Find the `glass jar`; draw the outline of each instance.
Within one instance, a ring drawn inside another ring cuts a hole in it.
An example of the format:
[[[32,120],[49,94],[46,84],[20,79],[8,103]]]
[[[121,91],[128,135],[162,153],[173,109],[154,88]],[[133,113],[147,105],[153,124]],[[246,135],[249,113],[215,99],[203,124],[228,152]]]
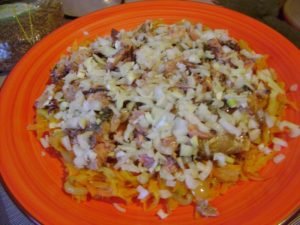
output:
[[[22,56],[38,41],[47,34],[62,24],[63,20],[62,4],[61,0],[36,0],[14,1],[9,1],[5,0],[0,2],[0,73],[5,73],[9,72]]]
[[[62,0],[64,13],[65,15],[73,17],[79,17],[87,14],[96,10],[105,8],[107,7],[116,5],[121,4],[122,0]]]

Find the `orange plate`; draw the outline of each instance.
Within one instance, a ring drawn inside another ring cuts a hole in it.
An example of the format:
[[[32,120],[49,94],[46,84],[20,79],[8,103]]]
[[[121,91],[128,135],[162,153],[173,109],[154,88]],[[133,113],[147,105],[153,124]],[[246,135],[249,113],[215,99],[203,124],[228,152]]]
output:
[[[27,212],[43,224],[65,225],[126,224],[137,225],[152,224],[192,224],[263,225],[277,224],[283,220],[295,210],[300,204],[299,188],[300,184],[300,160],[300,139],[290,140],[289,148],[283,151],[288,157],[279,165],[269,164],[262,173],[269,179],[261,182],[250,182],[238,184],[223,196],[214,200],[213,204],[218,207],[221,214],[218,218],[205,218],[193,219],[193,206],[181,207],[165,220],[161,221],[155,215],[155,211],[145,212],[135,205],[128,206],[126,213],[119,213],[110,203],[94,200],[78,203],[63,192],[62,187],[63,168],[57,159],[47,155],[42,157],[42,148],[34,135],[26,129],[27,125],[32,123],[34,115],[33,104],[44,88],[49,76],[49,70],[66,50],[75,40],[80,43],[87,38],[82,32],[89,32],[88,38],[94,38],[99,35],[109,34],[111,28],[122,29],[132,29],[146,20],[162,18],[168,23],[186,19],[196,22],[201,22],[213,28],[227,28],[232,36],[248,41],[256,52],[269,54],[269,64],[276,69],[282,80],[286,82],[288,88],[293,83],[300,83],[300,55],[298,49],[282,36],[270,28],[246,16],[221,7],[185,1],[153,1],[128,4],[114,7],[99,11],[76,20],[55,31],[33,47],[14,69],[9,76],[1,92],[0,118],[1,122],[0,139],[1,146],[0,157],[0,167],[3,180],[14,197]],[[300,122],[299,113],[289,110],[286,117],[295,122]],[[289,96],[295,101],[300,102],[300,94],[295,92]]]

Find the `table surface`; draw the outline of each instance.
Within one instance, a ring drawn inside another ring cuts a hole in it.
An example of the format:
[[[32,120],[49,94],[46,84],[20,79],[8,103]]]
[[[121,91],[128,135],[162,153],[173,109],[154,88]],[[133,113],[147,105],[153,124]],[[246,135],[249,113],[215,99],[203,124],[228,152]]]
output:
[[[9,195],[3,186],[0,181],[0,225],[29,225],[40,224],[31,218],[30,218],[26,215],[20,210],[9,196]],[[296,216],[295,215],[283,224],[280,225],[300,225],[300,215],[299,210]],[[0,77],[0,87],[2,86],[8,74],[1,74]],[[212,1],[210,0],[198,0],[200,3],[200,1],[208,3]],[[129,1],[124,1],[127,2],[132,2],[137,0],[127,0]],[[66,19],[65,22],[69,22],[69,19]]]
[[[1,87],[6,77],[6,75],[2,75],[1,77],[0,75],[0,87]]]

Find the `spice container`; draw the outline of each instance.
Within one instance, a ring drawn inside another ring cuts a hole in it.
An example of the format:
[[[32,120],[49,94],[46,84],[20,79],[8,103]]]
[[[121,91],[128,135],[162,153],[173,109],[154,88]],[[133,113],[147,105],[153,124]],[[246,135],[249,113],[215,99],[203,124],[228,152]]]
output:
[[[63,19],[62,4],[60,0],[29,0],[25,1],[1,1],[0,8],[0,73],[9,72],[22,56],[38,41],[47,34],[62,24]]]

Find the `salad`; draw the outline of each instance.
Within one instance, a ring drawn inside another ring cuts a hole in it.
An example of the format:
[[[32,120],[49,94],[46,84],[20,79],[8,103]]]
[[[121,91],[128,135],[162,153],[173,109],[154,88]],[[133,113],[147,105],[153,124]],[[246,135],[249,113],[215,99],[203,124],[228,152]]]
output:
[[[166,24],[162,21],[156,20],[146,22],[131,31],[113,29],[110,36],[101,37],[78,46],[73,46],[57,63],[51,72],[49,81],[43,93],[37,100],[35,104],[36,113],[35,124],[31,126],[44,148],[57,154],[65,166],[64,191],[82,202],[89,197],[96,199],[118,199],[126,205],[134,202],[147,209],[155,209],[159,204],[163,207],[156,212],[162,220],[179,206],[193,204],[198,214],[207,217],[219,215],[218,210],[209,204],[211,200],[224,193],[233,185],[240,181],[253,180],[260,180],[259,170],[271,160],[278,164],[285,158],[280,150],[289,144],[282,138],[283,134],[294,138],[300,135],[300,126],[283,119],[283,114],[286,107],[297,107],[287,99],[284,83],[278,81],[274,70],[267,65],[266,56],[254,52],[245,41],[239,41],[229,36],[226,30],[212,29],[199,23],[195,24],[185,20],[174,24]],[[122,204],[112,202],[121,213],[127,209]],[[297,85],[293,85],[289,91],[297,91]]]

